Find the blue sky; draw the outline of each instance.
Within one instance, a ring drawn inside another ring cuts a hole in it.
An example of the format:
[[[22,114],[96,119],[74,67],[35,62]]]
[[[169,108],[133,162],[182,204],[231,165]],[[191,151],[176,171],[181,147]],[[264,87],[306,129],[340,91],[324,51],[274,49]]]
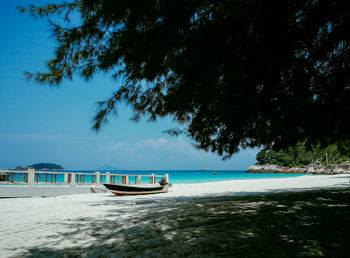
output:
[[[55,43],[50,37],[48,22],[43,19],[35,20],[26,13],[20,13],[15,6],[25,6],[29,3],[42,3],[45,1],[12,0],[10,1],[1,1],[0,16],[0,120],[0,168],[9,168],[21,165],[27,165],[39,162],[51,162],[59,164],[68,169],[95,169],[105,165],[109,165],[122,169],[199,169],[203,168],[216,169],[245,169],[255,162],[256,149],[242,151],[225,161],[215,154],[209,153],[195,149],[192,145],[191,139],[183,137],[172,137],[161,132],[178,125],[169,118],[152,122],[142,121],[138,123],[129,121],[130,111],[127,106],[120,106],[119,116],[97,134],[91,131],[91,120],[96,108],[96,101],[102,100],[108,97],[118,86],[109,76],[100,75],[88,82],[75,77],[73,81],[65,81],[60,88],[52,88],[24,80],[24,71],[36,72],[45,70],[45,63],[52,55]]]

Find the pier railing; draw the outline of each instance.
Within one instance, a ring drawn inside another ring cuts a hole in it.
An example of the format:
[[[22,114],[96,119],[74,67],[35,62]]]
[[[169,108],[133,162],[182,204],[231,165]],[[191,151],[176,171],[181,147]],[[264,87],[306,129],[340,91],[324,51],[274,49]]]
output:
[[[84,185],[99,186],[105,183],[134,184],[148,183],[149,184],[156,184],[160,178],[165,178],[166,182],[169,182],[169,174],[159,175],[152,174],[150,175],[124,174],[116,174],[108,172],[103,173],[99,172],[88,173],[80,172],[37,171],[30,169],[25,171],[0,170],[0,185],[4,184],[8,185],[17,184],[33,186],[38,185],[62,185],[79,186]]]

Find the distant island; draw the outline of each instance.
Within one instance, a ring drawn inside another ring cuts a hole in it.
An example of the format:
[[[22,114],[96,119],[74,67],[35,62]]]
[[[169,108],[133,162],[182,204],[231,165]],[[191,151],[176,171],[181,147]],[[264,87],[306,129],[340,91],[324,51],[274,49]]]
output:
[[[29,169],[42,170],[61,170],[65,169],[61,166],[53,163],[39,163],[35,164],[26,166],[19,166],[15,168],[14,168],[10,170],[19,171],[24,171]]]
[[[250,166],[247,172],[254,173],[294,173],[317,174],[333,174],[350,173],[350,143],[333,144],[325,147],[323,147],[319,144],[314,146],[307,146],[305,142],[299,142],[296,146],[281,150],[276,151],[271,148],[264,148],[256,156],[257,164]]]

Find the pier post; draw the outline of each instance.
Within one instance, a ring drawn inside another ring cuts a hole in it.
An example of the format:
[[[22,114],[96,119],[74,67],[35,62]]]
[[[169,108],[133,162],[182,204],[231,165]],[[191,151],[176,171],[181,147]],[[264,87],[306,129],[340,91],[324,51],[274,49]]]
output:
[[[100,172],[96,172],[96,184],[99,185],[100,185],[101,181],[100,183]]]
[[[106,183],[109,184],[110,184],[110,172],[106,172]]]
[[[33,186],[34,184],[35,170],[33,169],[28,169],[27,174],[28,172],[28,184],[29,186]]]
[[[165,179],[168,184],[169,182],[169,174],[165,174]]]
[[[64,184],[68,184],[68,173],[64,173]]]
[[[75,178],[76,174],[74,173],[72,173],[71,176],[71,186],[74,186],[75,184]]]
[[[141,175],[138,175],[138,184],[141,184]]]

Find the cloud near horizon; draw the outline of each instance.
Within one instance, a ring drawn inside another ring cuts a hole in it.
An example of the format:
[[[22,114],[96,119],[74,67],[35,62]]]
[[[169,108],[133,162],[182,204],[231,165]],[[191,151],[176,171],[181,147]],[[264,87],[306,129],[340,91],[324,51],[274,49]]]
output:
[[[183,137],[180,137],[169,139],[161,137],[162,138],[152,138],[142,139],[136,142],[130,143],[118,141],[112,144],[104,145],[102,152],[108,153],[109,163],[113,164],[118,167],[134,169],[143,169],[147,168],[162,169],[198,169],[202,168],[217,169],[245,169],[255,163],[255,156],[259,149],[254,149],[242,150],[235,154],[230,158],[223,161],[221,157],[214,153],[208,152],[195,148],[190,141]]]
[[[123,150],[124,151],[137,153],[138,152],[148,152],[150,151],[155,152],[174,153],[172,154],[186,155],[192,158],[199,159],[213,159],[216,155],[212,153],[196,149],[194,146],[187,142],[185,140],[183,137],[179,137],[174,140],[162,138],[154,139],[145,139],[133,144],[121,142],[117,142],[113,144],[109,147],[110,150],[115,151]]]
[[[26,165],[41,162],[49,162],[59,164],[68,169],[94,169],[105,164],[110,164],[121,169],[198,169],[202,168],[219,169],[244,169],[255,163],[255,156],[258,150],[256,149],[250,149],[242,151],[234,155],[230,159],[223,161],[217,154],[197,149],[191,144],[190,140],[183,137],[171,138],[158,137],[152,138],[143,138],[129,142],[127,139],[121,141],[113,140],[109,137],[82,135],[76,136],[72,135],[54,134],[24,133],[0,133],[0,145],[6,146],[0,150],[0,168],[15,167],[19,165]]]

